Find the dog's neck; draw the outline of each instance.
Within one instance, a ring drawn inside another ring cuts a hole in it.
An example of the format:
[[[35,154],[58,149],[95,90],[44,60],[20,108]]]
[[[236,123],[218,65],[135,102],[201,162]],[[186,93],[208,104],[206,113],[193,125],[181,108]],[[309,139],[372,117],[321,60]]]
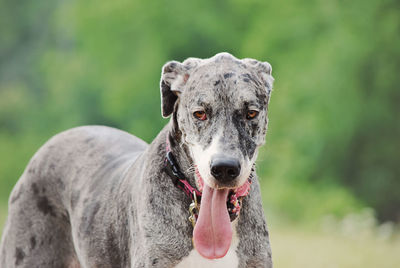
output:
[[[181,171],[192,186],[195,186],[195,174],[194,170],[193,161],[190,151],[188,147],[183,140],[182,133],[179,128],[176,118],[176,114],[174,114],[171,119],[169,125],[166,138],[169,140],[169,144],[170,150],[173,154],[176,159]]]

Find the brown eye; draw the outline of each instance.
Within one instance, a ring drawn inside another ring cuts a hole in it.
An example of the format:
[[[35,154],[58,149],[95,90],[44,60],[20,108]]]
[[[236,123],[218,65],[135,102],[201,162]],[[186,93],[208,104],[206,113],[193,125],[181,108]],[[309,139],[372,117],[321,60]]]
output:
[[[249,120],[254,119],[259,113],[258,111],[254,110],[249,110],[247,113],[246,118]]]
[[[203,121],[207,119],[206,113],[203,111],[197,111],[193,113],[194,117],[198,119]]]

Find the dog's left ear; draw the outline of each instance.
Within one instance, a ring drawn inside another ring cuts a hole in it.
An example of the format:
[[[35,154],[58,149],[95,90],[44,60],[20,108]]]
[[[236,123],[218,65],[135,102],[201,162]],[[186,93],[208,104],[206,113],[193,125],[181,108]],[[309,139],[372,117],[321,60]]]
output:
[[[248,58],[242,60],[256,70],[257,73],[259,74],[263,81],[268,92],[269,93],[271,92],[273,85],[274,79],[272,76],[272,67],[270,63],[266,62],[261,62],[257,60]]]
[[[161,96],[161,104],[162,116],[165,118],[169,116],[173,113],[175,104],[179,96],[183,92],[183,88],[187,81],[190,76],[190,70],[197,66],[200,60],[195,58],[189,58],[182,63],[175,61],[171,61],[166,63],[162,68],[162,72],[160,84]]]

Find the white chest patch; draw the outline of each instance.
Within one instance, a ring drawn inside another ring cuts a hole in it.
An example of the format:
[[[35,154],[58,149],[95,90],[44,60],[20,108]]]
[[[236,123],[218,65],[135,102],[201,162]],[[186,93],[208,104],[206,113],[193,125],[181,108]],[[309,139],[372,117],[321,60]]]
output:
[[[203,258],[194,248],[187,257],[184,258],[175,268],[225,268],[229,267],[230,268],[234,268],[238,267],[239,261],[236,251],[239,241],[236,235],[236,232],[234,232],[231,245],[227,253],[223,258],[219,259],[212,260]]]

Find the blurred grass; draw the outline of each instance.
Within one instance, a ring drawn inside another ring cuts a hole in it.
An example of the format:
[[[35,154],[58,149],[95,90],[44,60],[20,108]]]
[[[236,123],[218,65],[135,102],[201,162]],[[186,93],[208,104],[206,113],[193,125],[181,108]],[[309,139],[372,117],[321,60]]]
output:
[[[342,235],[335,232],[323,232],[319,230],[313,231],[300,229],[294,226],[288,227],[271,227],[270,232],[272,247],[274,266],[278,268],[300,267],[313,268],[354,268],[358,267],[367,268],[375,268],[379,267],[386,268],[394,268],[399,267],[400,261],[400,238],[389,240],[381,240],[376,236],[372,235],[363,237],[351,237]]]

